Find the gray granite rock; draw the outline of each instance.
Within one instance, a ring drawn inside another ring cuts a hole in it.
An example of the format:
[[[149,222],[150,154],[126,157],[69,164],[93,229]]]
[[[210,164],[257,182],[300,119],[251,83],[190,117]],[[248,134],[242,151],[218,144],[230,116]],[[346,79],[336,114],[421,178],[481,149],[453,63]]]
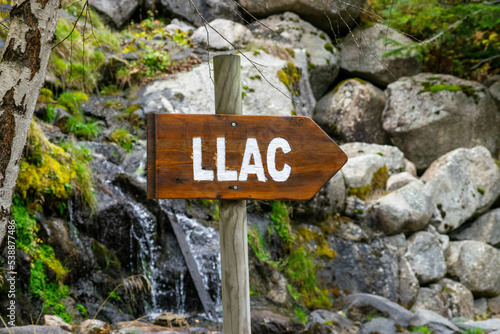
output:
[[[416,276],[421,284],[429,283],[443,278],[446,273],[446,264],[442,248],[441,247],[438,238],[431,233],[422,231],[414,234],[408,239],[408,249],[405,255],[409,262]]]
[[[454,240],[474,240],[484,242],[496,247],[500,247],[500,208],[497,208],[481,216],[475,221],[469,225],[462,229],[454,231],[449,236]]]
[[[381,116],[385,106],[385,97],[382,91],[370,83],[361,80],[353,79],[349,79],[339,84],[336,88],[325,95],[317,103],[313,115],[313,119],[331,136],[344,142],[360,142],[381,144],[385,144],[389,143],[387,134],[382,127],[382,120]]]
[[[500,171],[488,150],[484,147],[479,146],[471,149],[460,148],[450,152],[436,160],[426,171],[420,179],[426,183],[426,187],[434,200],[442,216],[442,221],[437,228],[440,233],[447,233],[457,228],[471,218],[487,211],[500,194]]]
[[[434,208],[434,203],[421,181],[415,181],[372,202],[368,209],[371,213],[375,221],[375,224],[381,228],[386,235],[392,235],[400,233],[408,233],[417,231],[423,229],[429,222],[432,216]]]
[[[435,160],[441,156],[459,147],[470,148],[480,145],[484,146],[494,154],[498,147],[497,137],[500,130],[500,119],[497,108],[486,87],[474,81],[469,81],[448,75],[439,75],[427,73],[423,73],[410,77],[404,77],[388,86],[386,92],[387,103],[383,115],[383,127],[389,134],[393,143],[401,149],[407,158],[414,162],[419,170],[425,169]],[[445,89],[452,86],[462,88],[458,91],[453,88]]]
[[[459,241],[450,243],[448,250],[446,254],[446,261],[448,269],[448,274],[455,278],[464,285],[477,297],[485,296],[486,297],[493,297],[500,294],[500,250],[497,249],[485,243],[476,241]]]
[[[195,30],[191,38],[195,42],[202,46],[208,46],[212,49],[221,50],[231,50],[237,48],[241,48],[247,44],[252,37],[252,34],[248,28],[239,23],[224,19],[219,18],[210,22],[206,27],[202,26]]]
[[[339,71],[339,67],[340,57],[339,52],[332,44],[330,37],[322,31],[318,29],[308,22],[303,20],[299,15],[291,12],[286,12],[281,14],[271,16],[261,20],[260,23],[255,23],[250,26],[254,36],[250,44],[256,48],[262,48],[267,50],[271,50],[277,47],[283,48],[289,52],[293,49],[304,49],[307,53],[307,66],[311,87],[315,98],[318,99],[322,97],[329,87],[334,81]]]

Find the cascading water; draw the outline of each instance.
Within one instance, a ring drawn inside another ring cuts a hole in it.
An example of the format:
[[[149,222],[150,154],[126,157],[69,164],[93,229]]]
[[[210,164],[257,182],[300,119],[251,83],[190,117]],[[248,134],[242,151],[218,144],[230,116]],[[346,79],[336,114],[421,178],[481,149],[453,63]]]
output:
[[[171,204],[171,200],[159,200],[160,207],[176,217],[178,224],[184,232],[189,249],[195,260],[205,288],[209,293],[214,305],[217,314],[222,316],[221,276],[220,257],[219,234],[214,228],[205,226],[195,219],[187,217],[184,213],[178,212],[172,212]]]
[[[158,300],[163,291],[159,287],[159,281],[161,273],[156,266],[160,253],[160,247],[155,245],[156,221],[153,215],[142,205],[135,202],[131,202],[135,214],[141,230],[137,231],[133,227],[130,232],[132,237],[139,242],[140,248],[139,255],[143,271],[149,280],[151,285],[152,309],[146,311],[151,312],[161,312],[160,306],[158,304]]]
[[[209,293],[214,303],[216,312],[222,315],[221,277],[220,257],[219,234],[213,227],[207,227],[201,224],[195,219],[189,218],[185,215],[181,213],[176,213],[179,224],[183,229],[186,235],[187,242],[198,266],[205,288]]]

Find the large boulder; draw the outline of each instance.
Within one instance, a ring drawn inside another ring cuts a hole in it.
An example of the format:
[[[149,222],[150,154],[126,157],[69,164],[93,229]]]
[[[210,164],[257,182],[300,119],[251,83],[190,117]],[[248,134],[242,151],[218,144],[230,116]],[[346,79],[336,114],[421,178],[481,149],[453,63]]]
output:
[[[408,248],[405,256],[409,262],[416,276],[421,284],[424,284],[436,281],[444,277],[446,273],[446,264],[443,252],[439,239],[433,234],[429,232],[422,231],[414,234],[408,239]]]
[[[311,24],[301,19],[297,14],[290,12],[271,16],[267,18],[260,20],[260,24],[256,23],[251,26],[254,37],[251,44],[256,47],[267,49],[277,46],[287,49],[305,49],[307,52],[307,66],[309,73],[311,87],[316,99],[321,98],[338,74],[340,61],[339,52],[332,44],[330,37],[320,30],[316,28]]]
[[[456,230],[449,236],[454,240],[474,240],[484,242],[489,244],[495,247],[500,247],[500,207],[485,214],[480,217],[475,221],[463,229]]]
[[[180,0],[148,0],[146,1],[160,2],[164,10],[174,16],[184,19],[197,26],[202,26],[204,22],[200,16],[200,15],[208,22],[215,20],[213,19],[221,18],[237,22],[241,22],[241,15],[239,6],[235,3],[222,0],[194,0],[190,1]],[[193,3],[196,8],[193,8]]]
[[[494,202],[500,194],[500,170],[486,148],[480,146],[472,149],[459,148],[441,157],[430,166],[421,178],[426,184],[427,189],[437,205],[442,217],[442,221],[437,228],[440,233],[446,233],[455,229],[471,218],[485,212]]]
[[[346,188],[344,178],[342,173],[338,172],[335,176],[331,178],[313,198],[307,201],[298,201],[293,207],[293,215],[294,219],[309,220],[321,221],[330,214],[339,213],[344,210],[346,203]]]
[[[386,235],[392,235],[400,233],[409,233],[423,229],[429,222],[432,216],[434,209],[434,202],[427,192],[424,185],[421,181],[414,181],[403,187],[372,202],[369,209],[374,217],[376,225],[380,226]]]
[[[388,174],[384,159],[380,156],[376,154],[365,154],[367,155],[362,155],[349,159],[342,169],[349,195],[354,195],[364,200],[371,191],[375,189],[377,185],[385,187],[385,184],[388,178]]]
[[[384,144],[388,143],[388,137],[382,127],[382,115],[385,105],[385,98],[384,94],[380,89],[365,81],[357,79],[349,79],[341,83],[333,90],[320,99],[316,105],[313,115],[315,121],[331,136],[339,139],[344,142],[364,142],[369,143]]]
[[[337,253],[337,257],[330,261],[322,263],[322,269],[318,271],[317,276],[320,282],[325,282],[325,287],[329,289],[334,289],[346,293],[371,293],[381,295],[393,301],[398,301],[398,284],[399,286],[398,256],[395,251],[388,249],[383,239],[374,239],[369,243],[355,242],[331,236],[327,238],[328,246]]]
[[[379,85],[386,86],[403,76],[410,76],[420,73],[422,65],[418,58],[417,52],[410,50],[401,50],[403,46],[408,46],[414,43],[411,39],[393,29],[383,25],[377,24],[367,29],[356,29],[345,37],[340,44],[341,54],[341,61],[340,65],[341,69],[353,76],[357,76]]]
[[[363,9],[366,0],[350,0],[341,2],[339,1],[323,1],[319,2],[312,0],[239,0],[239,2],[246,12],[258,18],[263,18],[272,15],[289,11],[297,13],[305,20],[311,23],[321,30],[325,31],[332,36],[338,36],[346,32],[355,25]]]
[[[500,250],[497,249],[485,243],[477,241],[459,241],[450,243],[446,256],[446,260],[448,269],[448,274],[464,285],[477,297],[485,296],[486,297],[493,297],[500,294]]]
[[[430,285],[430,288],[421,288],[417,299],[411,310],[414,311],[421,309],[430,310],[435,312],[446,318],[459,318],[474,319],[474,298],[470,290],[468,289],[462,284],[447,278],[445,278],[435,283]]]
[[[454,149],[461,147],[469,148],[479,145],[485,146],[490,152],[495,153],[498,146],[497,140],[500,129],[500,119],[497,108],[487,88],[476,82],[465,80],[448,75],[440,75],[424,73],[411,77],[405,77],[389,85],[386,91],[387,103],[383,115],[383,128],[389,133],[392,142],[402,150],[407,158],[414,162],[418,169],[424,169],[440,156]]]
[[[403,172],[405,168],[404,154],[398,148],[394,146],[373,144],[358,142],[354,142],[352,143],[347,143],[340,146],[347,155],[349,159],[369,154],[372,155],[378,155],[383,158],[384,163],[387,168],[390,175]]]
[[[105,15],[115,24],[117,28],[121,28],[132,16],[138,8],[140,4],[140,1],[132,0],[89,0],[89,5],[99,12]]]
[[[248,28],[239,23],[224,19],[219,18],[212,21],[209,25],[200,27],[196,29],[191,37],[193,41],[205,46],[209,46],[211,49],[222,50],[228,50],[245,46],[250,41],[252,34]]]
[[[245,53],[246,58],[241,58],[241,74],[244,97],[242,103],[243,114],[258,115],[290,116],[294,114],[310,116],[313,106],[310,102],[302,103],[302,99],[310,94],[310,86],[306,75],[307,71],[295,65],[292,58],[289,62],[268,54],[262,51],[257,53]],[[138,94],[138,98],[131,104],[139,104],[146,114],[151,112],[164,113],[199,114],[215,114],[214,87],[210,75],[209,65],[205,63],[188,72],[183,72],[163,80],[158,80],[146,85]],[[295,92],[293,101],[290,97],[289,87]],[[301,54],[297,51],[295,55],[297,59]],[[252,59],[253,65],[247,58]]]

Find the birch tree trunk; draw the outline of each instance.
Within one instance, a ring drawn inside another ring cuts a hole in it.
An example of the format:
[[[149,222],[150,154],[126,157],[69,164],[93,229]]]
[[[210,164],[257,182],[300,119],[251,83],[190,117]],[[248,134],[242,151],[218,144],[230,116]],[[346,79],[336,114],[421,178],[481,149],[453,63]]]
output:
[[[6,232],[6,227],[11,215],[12,196],[18,175],[20,162],[38,95],[44,83],[48,61],[53,43],[55,39],[55,33],[61,0],[18,0],[10,12],[11,22],[9,33],[5,44],[3,56],[0,62],[0,252],[2,251]]]

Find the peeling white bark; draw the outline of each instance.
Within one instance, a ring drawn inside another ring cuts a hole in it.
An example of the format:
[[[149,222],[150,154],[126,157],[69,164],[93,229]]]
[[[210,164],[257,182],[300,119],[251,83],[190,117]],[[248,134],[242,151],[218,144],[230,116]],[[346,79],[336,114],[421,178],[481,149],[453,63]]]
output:
[[[11,12],[11,24],[4,50],[4,54],[0,64],[0,128],[2,132],[0,138],[4,140],[0,144],[0,252],[5,238],[7,222],[10,218],[13,192],[19,172],[19,165],[37,98],[44,82],[49,58],[54,39],[60,5],[60,0],[18,0]],[[14,132],[12,136],[6,134],[13,126]]]

